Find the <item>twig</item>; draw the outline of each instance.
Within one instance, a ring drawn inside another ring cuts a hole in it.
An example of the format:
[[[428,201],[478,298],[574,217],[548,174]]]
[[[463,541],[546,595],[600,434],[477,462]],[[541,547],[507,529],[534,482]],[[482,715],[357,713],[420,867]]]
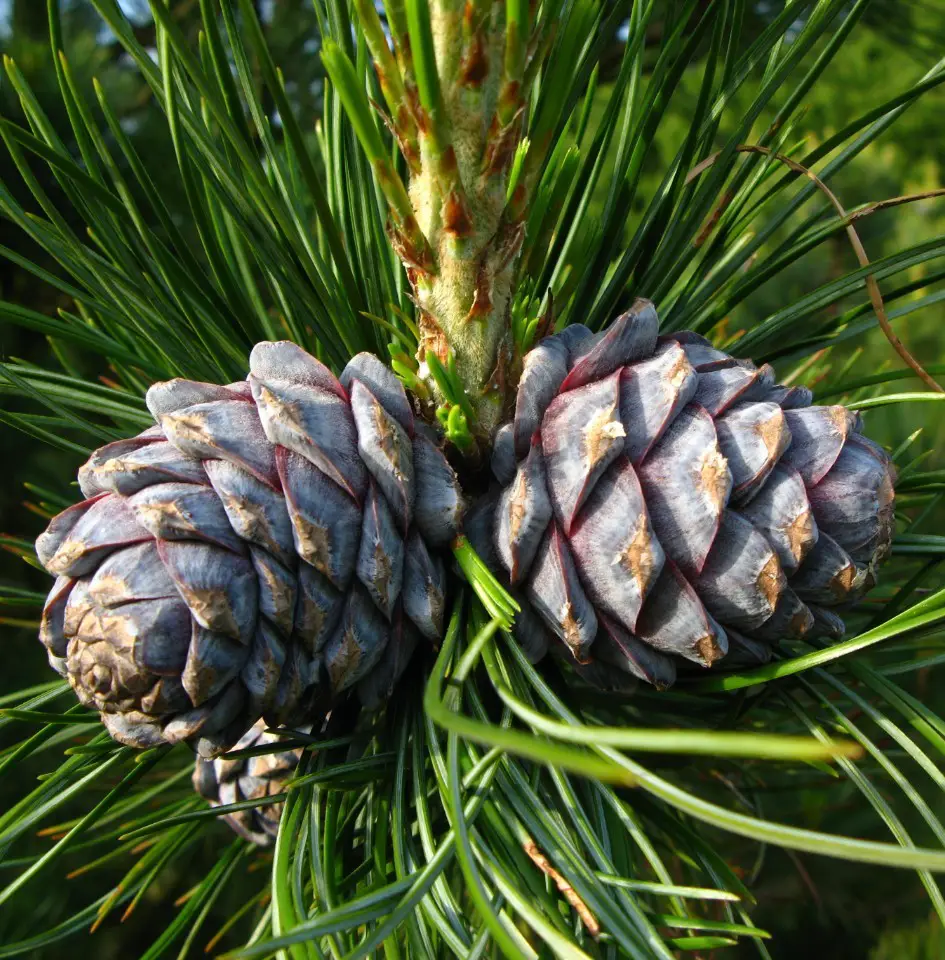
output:
[[[558,872],[530,838],[522,843],[525,852],[536,866],[553,881],[561,894],[578,915],[588,931],[595,940],[599,938],[600,932],[600,925],[587,906],[567,880]]]
[[[810,179],[827,198],[845,223],[845,230],[860,264],[864,268],[871,265],[862,243],[853,225],[853,221],[882,209],[919,199],[945,195],[945,190],[936,190],[917,195],[900,197],[878,202],[851,214],[847,212],[837,197],[817,175],[807,168],[783,154],[759,145],[738,145],[735,150],[740,153],[754,153],[772,157],[796,172]],[[872,274],[866,274],[865,282],[880,328],[893,348],[900,357],[932,391],[945,392],[944,388],[932,377],[912,355],[893,330],[886,313],[885,306],[877,281]],[[721,154],[716,153],[703,160],[690,171],[686,179],[687,184],[715,163]],[[722,212],[718,209],[709,220],[713,227]]]
[[[846,220],[850,223],[886,209],[912,202],[945,196],[945,188],[939,188],[933,190],[891,198],[881,201],[870,202],[856,209],[848,214]]]

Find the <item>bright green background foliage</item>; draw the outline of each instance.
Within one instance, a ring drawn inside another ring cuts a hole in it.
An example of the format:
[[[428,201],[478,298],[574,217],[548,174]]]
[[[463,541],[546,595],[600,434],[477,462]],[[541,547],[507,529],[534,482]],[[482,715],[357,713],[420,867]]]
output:
[[[878,960],[940,957],[945,949],[940,921],[915,875],[760,847],[711,830],[712,853],[728,860],[760,900],[750,921],[773,934],[771,956],[799,955]],[[724,322],[712,334],[727,341],[812,294],[811,309],[794,314],[789,349],[776,337],[756,337],[751,352],[758,360],[771,358],[783,375],[805,362],[811,351],[798,349],[796,330],[802,324],[805,338],[840,341],[825,360],[815,359],[801,378],[826,394],[838,382],[855,382],[902,366],[877,328],[860,285],[845,297],[826,296],[857,265],[846,236],[839,231],[750,292],[750,265],[743,267],[710,306]],[[908,87],[934,65],[945,47],[945,3],[940,0],[874,2],[779,137],[779,149],[796,159],[808,155],[851,121]],[[895,776],[875,788],[848,774],[829,781],[819,765],[782,769],[776,763],[758,768],[750,805],[756,815],[850,836],[888,839],[885,829],[909,829],[917,846],[942,846],[937,817],[945,815],[945,789],[930,793],[926,807],[899,803],[891,815]],[[929,198],[863,218],[856,227],[874,263],[927,241],[930,255],[881,282],[893,322],[913,353],[945,380],[945,197]],[[78,85],[94,103],[91,78],[97,76],[129,142],[146,161],[157,191],[171,210],[183,210],[174,146],[136,67],[85,2],[63,4],[65,36]],[[933,88],[828,183],[850,211],[861,204],[945,187],[945,87]],[[217,863],[236,877],[213,907],[217,922],[202,933],[195,954],[225,918],[262,887],[221,826],[205,831],[200,841],[149,887],[144,902],[123,926],[109,919],[93,940],[96,957],[135,957],[181,914],[171,902]],[[324,116],[316,15],[305,0],[262,2],[256,5],[274,60],[286,77],[285,89],[315,161],[321,163],[315,123]],[[4,481],[0,488],[4,532],[31,541],[45,522],[20,505],[47,498],[44,489],[63,494],[82,456],[77,450],[55,449],[13,430],[4,430]],[[625,225],[611,239],[617,247],[630,249],[697,112],[710,41],[705,36],[694,47],[691,61],[654,135]],[[15,0],[5,8],[3,51],[13,57],[57,131],[69,129],[49,51],[44,3]],[[913,470],[942,470],[945,427],[938,403],[900,403],[872,410],[868,433],[893,449],[921,429],[901,463],[921,456]],[[83,875],[30,888],[29,911],[0,907],[0,957],[3,945],[54,925],[90,902]],[[1,694],[50,679],[42,652],[35,639],[34,610],[0,607],[5,624]],[[902,684],[934,710],[943,710],[945,698],[937,691],[942,635],[932,630],[878,658],[879,668],[896,681],[904,659],[910,670]],[[94,379],[110,372],[97,360],[55,338],[0,324],[0,355],[43,365],[55,356],[76,376]],[[0,265],[0,298],[52,316],[71,301],[7,259]],[[907,751],[864,701],[858,705],[850,690],[834,687],[850,722],[832,714],[830,733],[858,738],[850,724],[880,720],[880,732],[872,736],[898,764]],[[616,81],[622,51],[619,33],[605,54],[596,92],[589,103],[589,130],[602,119]],[[574,227],[573,251],[589,248],[610,191],[604,176]],[[12,553],[0,554],[0,587],[45,590],[47,579]],[[718,145],[751,107],[763,81],[759,70],[739,89],[715,137]],[[651,79],[662,43],[666,9],[679,5],[657,4],[642,59],[643,80]],[[745,42],[757,35],[784,4],[763,0],[739,5],[745,20]],[[798,242],[796,218],[772,232],[752,262],[763,263]],[[47,769],[41,762],[19,766],[15,782],[0,773],[0,813],[22,795],[22,781]],[[52,266],[18,229],[0,220],[0,244],[15,254]],[[194,42],[200,11],[195,0],[173,0],[169,11],[184,37]],[[123,3],[145,48],[155,43],[146,3]],[[262,82],[262,65],[250,56],[250,83],[258,82],[259,104],[267,117],[276,118],[276,107]],[[29,210],[34,210],[6,153],[0,158],[0,175]],[[581,277],[559,278],[570,320],[582,321],[579,297],[569,305],[567,297],[580,289]],[[19,101],[10,83],[0,86],[0,111],[4,117],[20,118]],[[941,586],[941,547],[930,551],[923,590]],[[793,88],[785,87],[745,141],[754,142]],[[46,166],[32,165],[55,205],[63,199]],[[16,722],[0,721],[0,749],[24,735]],[[922,532],[940,532],[944,511],[934,500]],[[707,791],[726,778],[724,768],[700,767]],[[20,400],[1,393],[0,416],[31,408]],[[891,380],[881,392],[905,392],[919,389],[918,380]],[[661,760],[660,772],[669,778],[690,762],[685,758]],[[796,182],[775,195],[773,204],[786,205],[804,187]],[[83,942],[34,951],[36,957],[57,958]],[[805,211],[821,210],[825,224],[832,212],[818,198]],[[174,224],[189,239],[197,227],[183,218]],[[0,873],[5,884],[20,863],[8,860]],[[639,722],[647,726],[650,700],[640,700]],[[80,815],[90,808],[87,795],[67,815]],[[76,231],[84,228],[63,203],[63,214]],[[608,151],[611,162],[621,153],[618,137]],[[115,883],[125,869],[104,865]],[[808,732],[803,718],[786,732]],[[784,176],[780,168],[769,169],[772,184]],[[745,957],[758,954],[751,944],[739,948]],[[390,257],[376,236],[377,257]],[[283,130],[274,122],[273,138],[281,143]],[[831,40],[829,32],[816,46],[814,54]],[[657,822],[662,814],[639,803]],[[562,228],[547,235],[563,243]],[[368,291],[384,311],[379,291]]]

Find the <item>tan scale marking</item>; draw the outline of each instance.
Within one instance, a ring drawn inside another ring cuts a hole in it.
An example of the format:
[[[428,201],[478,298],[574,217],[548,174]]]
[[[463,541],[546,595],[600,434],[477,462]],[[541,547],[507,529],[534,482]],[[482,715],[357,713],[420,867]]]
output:
[[[294,609],[294,595],[291,586],[284,580],[278,577],[270,567],[261,564],[254,569],[257,576],[268,588],[274,599],[277,614],[279,618],[277,625],[286,633],[291,632]]]
[[[684,351],[680,347],[676,350],[672,352],[676,354],[676,358],[666,373],[662,381],[671,388],[674,397],[693,369]]]
[[[888,470],[884,474],[884,475],[879,487],[877,497],[881,513],[889,508],[894,504],[895,495],[893,479]]]
[[[86,542],[78,539],[69,539],[62,543],[47,566],[51,573],[58,574],[63,572],[77,560],[83,556],[88,548]]]
[[[773,612],[781,593],[783,582],[783,576],[777,556],[772,552],[768,559],[763,565],[756,579],[756,585]]]
[[[790,636],[797,638],[804,636],[811,628],[813,624],[813,618],[809,610],[805,607],[800,608],[791,619],[788,627]]]
[[[348,674],[356,670],[362,655],[362,651],[353,625],[348,625],[342,635],[341,643],[331,661],[327,664],[332,686],[335,690],[339,689],[341,683]]]
[[[171,424],[173,431],[182,439],[202,443],[207,443],[215,448],[218,446],[211,435],[206,432],[206,419],[204,415],[184,412],[178,412],[164,415],[161,419],[163,426],[167,421]]]
[[[164,503],[158,502],[137,505],[135,512],[139,518],[143,518],[142,525],[147,527],[152,525],[158,529],[166,526],[179,531],[184,531],[195,534],[200,534],[199,528],[182,508],[177,501],[169,501]],[[199,535],[196,539],[202,539]]]
[[[375,571],[373,582],[375,588],[379,596],[386,599],[389,595],[389,590],[392,574],[392,564],[390,558],[379,539],[374,546],[374,559]]]
[[[153,681],[153,675],[138,665],[135,656],[136,633],[128,630],[127,617],[108,616],[96,620],[97,631],[90,636],[79,636],[70,641],[69,657],[71,662],[78,658],[78,671],[70,666],[70,678],[78,672],[79,678],[72,686],[90,693],[97,693],[107,705],[99,709],[125,709],[132,704],[132,698],[143,693]],[[89,680],[95,681],[93,686],[88,685]]]
[[[296,531],[298,542],[299,552],[303,559],[321,573],[331,578],[329,563],[332,550],[331,538],[327,527],[317,524],[295,513],[292,517],[293,525]]]
[[[777,460],[787,447],[790,437],[785,427],[786,422],[783,412],[780,407],[776,407],[773,415],[755,424],[754,429],[764,445],[770,460]]]
[[[515,481],[516,489],[511,493],[509,505],[510,536],[513,541],[517,539],[525,517],[525,505],[528,489],[524,470],[519,470]]]
[[[85,619],[93,609],[94,605],[90,600],[85,600],[81,605],[74,603],[68,604],[64,613],[63,628],[63,633],[67,638],[71,638],[79,634],[86,632],[81,629]]]
[[[787,538],[790,551],[795,560],[798,564],[802,561],[814,544],[814,532],[815,526],[812,511],[808,509],[803,511],[785,526],[784,531]]]
[[[113,648],[117,650],[127,649],[133,651],[137,642],[140,638],[135,627],[135,622],[129,617],[120,613],[106,612],[95,609],[88,613],[83,623],[88,631],[88,635],[105,641]]]
[[[226,634],[236,639],[239,638],[239,628],[225,592],[216,588],[197,588],[184,584],[178,584],[178,588],[197,622],[202,619],[208,624],[210,629]]]
[[[379,446],[398,480],[404,481],[405,477],[402,460],[403,448],[399,441],[400,437],[393,420],[387,413],[376,398],[373,402],[373,413]]]
[[[127,582],[119,575],[112,574],[108,575],[99,575],[94,582],[94,588],[90,591],[94,596],[95,601],[105,606],[117,605],[125,600],[136,599],[154,599],[142,597],[131,597]]]
[[[845,599],[853,589],[855,585],[856,575],[856,569],[854,563],[848,563],[830,579],[828,586],[831,592],[837,601],[841,601]]]
[[[442,591],[438,589],[433,581],[428,578],[426,585],[426,594],[430,608],[431,618],[435,624],[441,624],[443,620],[443,616],[445,609],[445,597]]]
[[[830,418],[839,434],[845,439],[847,435],[849,427],[849,418],[847,410],[843,406],[836,405],[829,407],[829,412]]]
[[[614,443],[625,438],[626,432],[619,418],[615,418],[616,402],[609,407],[595,414],[590,420],[584,430],[584,446],[585,460],[588,470],[593,469],[608,453]]]
[[[577,659],[577,651],[581,644],[581,633],[579,624],[574,614],[573,605],[570,601],[566,601],[562,606],[559,618],[559,623],[563,632],[565,641],[571,649]],[[579,662],[590,662],[587,660],[579,660]]]
[[[196,680],[195,684],[188,679],[188,686],[194,688],[198,693],[208,688],[213,682],[217,674],[209,663],[188,657],[186,672],[187,677]],[[196,702],[188,689],[187,693],[195,707],[201,706],[208,699],[206,695]]]
[[[641,513],[634,529],[625,547],[615,555],[612,563],[621,565],[625,571],[633,577],[637,584],[641,596],[645,596],[646,590],[652,579],[655,569],[653,543],[653,538],[649,529],[645,513]]]
[[[300,404],[296,401],[284,401],[278,397],[262,383],[258,385],[260,402],[271,409],[273,418],[283,423],[304,437],[306,432]]]
[[[696,646],[700,657],[704,664],[708,666],[712,665],[715,661],[722,657],[723,653],[715,635],[710,633],[703,636],[697,641]]]
[[[149,465],[138,462],[123,459],[122,457],[112,457],[97,467],[97,472],[105,476],[118,473],[129,473],[140,472],[149,468]]]
[[[317,603],[309,596],[303,592],[302,596],[303,612],[301,619],[302,624],[310,627],[303,638],[309,645],[315,636],[321,635],[324,628],[327,614],[325,609]]]
[[[270,526],[266,518],[264,508],[258,506],[251,501],[240,498],[232,494],[228,493],[220,497],[229,516],[238,520],[244,532],[241,536],[245,539],[264,545],[269,545],[273,543]]]
[[[159,678],[153,685],[151,689],[140,698],[140,707],[145,714],[153,714],[159,711],[161,704],[161,699],[164,694],[164,689],[165,681]],[[205,723],[208,716],[204,715],[197,723],[197,729]],[[126,715],[126,720],[131,718]],[[192,719],[191,724],[195,723]]]
[[[697,486],[709,502],[715,512],[720,511],[725,504],[729,491],[729,480],[730,476],[727,459],[722,455],[717,443],[713,442],[706,449],[697,467]]]
[[[107,665],[100,663],[95,663],[86,673],[86,685],[87,689],[96,693],[103,694],[107,693],[111,685],[111,672]]]

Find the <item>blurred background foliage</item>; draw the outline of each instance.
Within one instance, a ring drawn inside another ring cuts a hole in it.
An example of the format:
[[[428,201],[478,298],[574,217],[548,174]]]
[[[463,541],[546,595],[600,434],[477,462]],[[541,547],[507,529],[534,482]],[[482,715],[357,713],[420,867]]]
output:
[[[773,957],[793,958],[813,949],[813,956],[876,960],[931,960],[945,956],[945,937],[918,882],[895,871],[868,870],[819,858],[803,858],[780,850],[765,852],[755,865],[759,903],[754,920],[774,934]],[[785,152],[801,155],[928,69],[945,52],[945,0],[879,0],[805,100],[805,110]],[[133,64],[86,2],[73,0],[63,4],[66,39],[74,69],[86,88],[96,76],[165,196],[180,188],[167,130]],[[904,117],[829,184],[847,208],[904,194],[928,191],[945,185],[945,87],[938,87],[921,98]],[[314,138],[321,109],[321,68],[314,11],[308,0],[255,0],[302,127]],[[0,530],[33,540],[45,524],[24,506],[25,483],[53,486],[74,472],[81,459],[8,429],[3,430],[3,482],[0,486]],[[51,62],[45,3],[40,0],[0,0],[0,49],[18,64],[60,134],[68,129]],[[856,266],[847,238],[842,233],[785,270],[749,297],[727,321],[726,332],[737,333],[743,315],[765,316]],[[858,231],[870,257],[876,259],[945,232],[945,196],[897,207],[858,222]],[[702,67],[696,58],[660,127],[637,198],[635,216],[642,213],[685,134],[698,93]],[[182,878],[170,876],[149,891],[149,905],[124,925],[112,923],[92,940],[96,958],[133,957],[136,939],[163,929],[175,909],[165,896]],[[942,451],[945,427],[932,404],[886,406],[870,415],[870,433],[879,441],[893,446],[921,426],[917,449]],[[8,622],[4,628],[4,690],[48,679],[47,661],[30,625]],[[900,335],[925,365],[945,362],[945,295],[896,323]],[[55,291],[5,257],[0,258],[0,297],[50,314],[65,304]],[[900,363],[875,326],[832,351],[834,369],[848,361],[852,373],[866,375]],[[60,346],[12,325],[0,325],[0,357],[38,361]],[[832,809],[811,805],[806,825],[816,829],[854,804],[851,783],[839,780]],[[121,0],[120,5],[135,25],[139,40],[148,45],[154,29],[145,0]],[[758,32],[782,5],[775,0],[746,3],[746,27]],[[193,37],[199,12],[197,0],[170,0],[169,6],[181,27]],[[0,221],[0,246],[15,254],[43,257],[26,247],[23,233]],[[0,552],[0,582],[23,585],[22,560]],[[71,911],[67,883],[50,895],[49,924]],[[0,85],[0,114],[19,119],[18,101],[9,86]],[[593,109],[602,112],[612,80],[605,61]],[[856,817],[843,820],[844,833],[869,836],[875,826]],[[0,181],[19,182],[8,154],[0,153]],[[0,940],[18,935],[16,917],[0,919]],[[919,282],[937,268],[931,262],[914,267],[908,279]],[[657,17],[647,41],[655,61],[661,38]],[[69,358],[88,376],[108,375],[78,356]],[[48,585],[42,572],[29,570],[25,578],[39,591]],[[923,692],[940,711],[945,700],[930,683]],[[622,38],[618,31],[609,63],[616,70]],[[738,94],[748,104],[758,89],[749,81]],[[917,283],[914,300],[937,292]],[[0,782],[0,811],[10,795]],[[637,226],[632,217],[625,227],[628,238]],[[201,852],[210,862],[216,843]],[[773,794],[768,814],[776,813],[777,795]],[[721,844],[743,845],[719,834]],[[43,182],[54,198],[56,184]],[[36,168],[49,181],[48,168]],[[586,226],[593,229],[593,209]]]

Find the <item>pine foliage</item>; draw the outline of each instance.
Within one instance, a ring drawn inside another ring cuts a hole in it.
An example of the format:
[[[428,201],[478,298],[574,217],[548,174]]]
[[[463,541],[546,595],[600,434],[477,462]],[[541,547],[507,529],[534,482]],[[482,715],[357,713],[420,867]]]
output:
[[[455,553],[465,581],[439,649],[427,649],[381,715],[339,706],[324,732],[287,731],[278,748],[305,747],[287,792],[245,804],[285,802],[273,851],[260,854],[217,821],[237,807],[209,806],[191,791],[192,757],[184,747],[136,752],[112,742],[59,680],[0,696],[0,779],[17,785],[19,799],[0,815],[0,957],[60,955],[100,926],[180,897],[155,939],[134,944],[141,958],[231,951],[238,957],[616,957],[671,957],[745,942],[767,957],[767,933],[752,922],[752,886],[768,847],[908,871],[945,925],[945,901],[936,875],[945,870],[945,720],[921,699],[916,676],[941,662],[943,536],[936,534],[945,473],[914,450],[917,434],[904,429],[893,455],[899,469],[897,537],[874,602],[850,612],[848,640],[786,644],[768,666],[694,676],[668,692],[601,693],[574,681],[552,662],[531,666],[508,633],[516,605],[464,544]],[[388,240],[389,201],[365,143],[376,144],[403,174],[406,164],[373,105],[385,102],[369,53],[371,33],[405,16],[413,29],[424,0],[388,0],[381,18],[341,0],[314,0],[319,38],[327,54],[319,125],[310,130],[267,45],[266,28],[251,0],[198,0],[199,32],[185,30],[175,6],[151,0],[155,49],[146,48],[116,0],[92,0],[99,15],[137,67],[173,150],[175,192],[134,145],[102,86],[81,83],[63,39],[57,0],[49,0],[50,41],[66,125],[52,123],[13,60],[3,64],[24,119],[0,118],[0,134],[20,179],[0,185],[0,213],[23,233],[34,253],[0,252],[59,293],[56,314],[0,302],[0,318],[48,339],[48,366],[8,357],[0,365],[1,421],[82,461],[92,448],[151,424],[142,398],[149,383],[178,376],[226,383],[244,376],[249,348],[260,339],[294,339],[337,371],[360,349],[388,356],[405,382],[417,388],[418,323],[401,262]],[[597,0],[542,0],[531,13],[547,30],[544,64],[529,76],[528,145],[515,159],[532,181],[512,309],[515,341],[527,346],[551,309],[556,327],[579,321],[597,330],[637,295],[654,299],[665,330],[696,329],[736,355],[777,364],[779,378],[861,411],[942,403],[940,364],[918,381],[904,345],[881,369],[864,369],[847,347],[941,298],[945,238],[940,235],[846,270],[764,317],[749,310],[751,295],[882,207],[838,208],[823,190],[945,75],[945,58],[921,76],[890,78],[889,97],[812,148],[796,137],[805,99],[872,8],[867,0],[785,0],[759,21],[744,0],[608,3]],[[639,193],[654,136],[694,61],[701,73],[687,131],[652,196]],[[44,600],[30,589],[1,588],[3,620],[30,624]],[[66,476],[58,490],[31,489],[34,510],[47,518],[75,499]],[[0,544],[34,564],[28,523]],[[524,4],[511,0],[496,16],[521,17]],[[748,80],[756,82],[750,104],[739,96]]]

